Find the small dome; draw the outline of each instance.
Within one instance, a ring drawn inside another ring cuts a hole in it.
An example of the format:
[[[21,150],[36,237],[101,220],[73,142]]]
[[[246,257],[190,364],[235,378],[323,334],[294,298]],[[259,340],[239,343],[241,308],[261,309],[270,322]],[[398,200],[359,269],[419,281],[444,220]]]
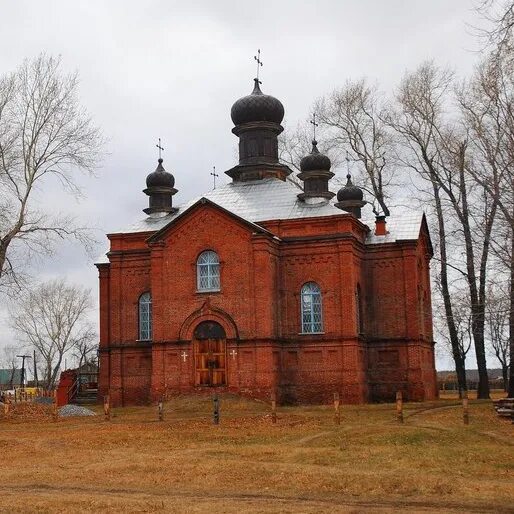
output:
[[[163,159],[159,157],[158,161],[158,165],[155,171],[149,174],[146,179],[146,184],[148,188],[153,187],[164,187],[173,188],[175,183],[175,179],[171,173],[166,172],[162,165]]]
[[[320,153],[317,147],[317,141],[313,139],[312,144],[312,149],[310,154],[302,158],[300,164],[300,168],[302,172],[320,170],[324,170],[329,171],[331,166],[331,162],[329,158],[325,155]]]
[[[362,189],[357,186],[353,185],[351,179],[351,175],[347,174],[347,182],[345,186],[340,189],[337,194],[337,199],[339,202],[348,201],[363,201],[363,193]]]
[[[260,89],[258,80],[254,78],[255,84],[254,89],[250,95],[238,99],[233,105],[231,109],[231,117],[235,126],[246,123],[265,121],[280,124],[284,116],[284,108],[281,102],[273,96],[263,94]]]

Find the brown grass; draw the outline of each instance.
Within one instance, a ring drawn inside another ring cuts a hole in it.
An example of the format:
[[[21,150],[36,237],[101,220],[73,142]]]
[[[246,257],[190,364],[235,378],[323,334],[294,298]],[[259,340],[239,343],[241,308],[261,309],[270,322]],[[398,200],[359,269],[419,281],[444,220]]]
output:
[[[423,404],[405,404],[405,424],[399,425],[395,420],[394,405],[343,406],[341,426],[334,426],[332,409],[326,406],[280,408],[277,425],[272,425],[267,405],[226,395],[222,400],[221,425],[213,426],[211,420],[211,403],[208,397],[179,397],[165,404],[165,422],[158,422],[156,407],[114,409],[111,422],[104,421],[99,408],[97,417],[60,419],[57,423],[42,421],[31,423],[0,419],[0,512],[214,512],[240,513],[245,512],[397,512],[514,512],[514,424],[496,417],[490,401],[470,401],[470,426],[462,425],[462,409],[454,398]]]

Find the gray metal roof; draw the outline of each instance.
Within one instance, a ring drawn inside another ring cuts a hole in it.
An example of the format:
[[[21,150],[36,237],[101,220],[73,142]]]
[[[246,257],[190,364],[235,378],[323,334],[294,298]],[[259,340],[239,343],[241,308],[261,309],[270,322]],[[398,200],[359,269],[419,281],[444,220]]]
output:
[[[0,386],[3,386],[10,385],[12,370],[10,369],[0,369]],[[13,384],[18,386],[21,382],[21,369],[16,369],[14,372],[13,380]]]
[[[368,234],[365,244],[377,244],[390,243],[403,240],[417,240],[420,232],[423,216],[423,212],[406,212],[402,213],[396,213],[396,216],[391,216],[386,219],[386,230],[389,232],[384,236],[376,236],[373,229],[375,222],[374,218],[368,218],[361,220],[372,229]]]
[[[325,201],[315,204],[307,204],[298,200],[297,195],[302,191],[291,183],[274,178],[244,182],[232,182],[219,187],[193,199],[184,205],[179,207],[177,212],[163,216],[147,217],[127,228],[116,232],[127,233],[158,230],[166,225],[173,219],[184,212],[202,198],[206,198],[219,206],[248,221],[254,223],[265,221],[304,218],[320,216],[341,215],[342,211],[336,208],[332,203]]]
[[[290,182],[272,178],[263,180],[228,183],[195,198],[178,208],[176,212],[169,214],[152,214],[127,227],[111,233],[121,233],[153,232],[161,229],[174,219],[181,215],[201,199],[205,198],[251,223],[258,223],[263,221],[297,219],[326,216],[338,216],[346,214],[334,206],[334,201],[323,200],[316,203],[308,203],[298,200],[297,195],[302,191]],[[423,213],[411,213],[395,217],[388,217],[387,222],[387,229],[389,233],[385,236],[374,236],[374,217],[361,220],[371,228],[366,243],[371,244],[389,243],[399,240],[418,239]],[[109,262],[104,253],[96,262],[100,263]]]

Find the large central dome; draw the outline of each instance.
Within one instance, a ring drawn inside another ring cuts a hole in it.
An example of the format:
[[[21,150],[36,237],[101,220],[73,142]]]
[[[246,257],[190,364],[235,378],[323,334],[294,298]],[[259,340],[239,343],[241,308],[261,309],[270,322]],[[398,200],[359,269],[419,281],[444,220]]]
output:
[[[238,99],[233,105],[231,109],[231,117],[235,126],[253,122],[270,122],[278,124],[282,122],[284,115],[284,108],[281,102],[273,96],[269,95],[263,94],[260,88],[258,79],[254,79],[255,83],[254,89],[250,95]]]

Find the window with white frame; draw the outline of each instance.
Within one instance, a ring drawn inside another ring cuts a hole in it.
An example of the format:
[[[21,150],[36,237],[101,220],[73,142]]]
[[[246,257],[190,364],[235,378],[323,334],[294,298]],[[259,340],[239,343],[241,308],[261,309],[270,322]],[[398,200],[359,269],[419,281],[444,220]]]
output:
[[[302,333],[320,333],[323,331],[322,308],[321,290],[318,284],[314,282],[309,282],[304,284],[301,290],[301,309]]]
[[[149,292],[145,292],[140,296],[139,301],[139,340],[151,340],[152,336],[152,304],[151,295]]]
[[[197,291],[220,291],[220,267],[219,258],[216,252],[209,250],[201,253],[197,260]]]

